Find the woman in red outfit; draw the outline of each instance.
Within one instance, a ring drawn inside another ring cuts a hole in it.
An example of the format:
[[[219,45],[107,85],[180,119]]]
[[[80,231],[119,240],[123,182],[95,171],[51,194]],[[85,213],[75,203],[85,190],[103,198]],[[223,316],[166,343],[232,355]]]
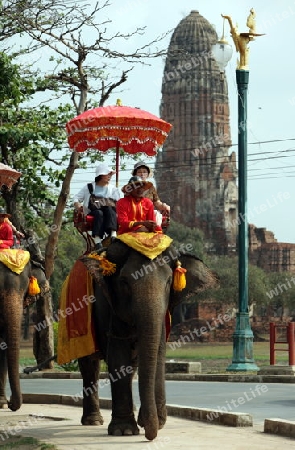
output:
[[[11,225],[4,220],[12,216],[8,214],[2,210],[0,213],[0,249],[5,249],[9,248],[13,246],[13,234]]]
[[[152,185],[152,183],[142,180],[139,176],[133,176],[129,181],[122,189],[126,197],[119,199],[116,206],[118,225],[118,235],[128,232],[162,232],[161,227],[156,224],[154,208],[153,202],[149,199],[144,197],[145,193]]]

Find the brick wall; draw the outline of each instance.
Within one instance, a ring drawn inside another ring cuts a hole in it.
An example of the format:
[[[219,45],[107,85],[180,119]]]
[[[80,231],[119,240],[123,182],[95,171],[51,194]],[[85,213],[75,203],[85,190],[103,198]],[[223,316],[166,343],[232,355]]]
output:
[[[196,317],[192,317],[174,326],[171,331],[169,341],[179,341],[183,343],[208,342],[231,342],[233,334],[235,330],[235,313],[236,309],[231,305],[224,306],[212,301],[201,301],[196,310]],[[254,337],[254,341],[269,340],[269,323],[274,322],[279,325],[286,325],[292,318],[288,316],[276,317],[272,315],[272,311],[270,309],[267,316],[250,315],[251,326]]]

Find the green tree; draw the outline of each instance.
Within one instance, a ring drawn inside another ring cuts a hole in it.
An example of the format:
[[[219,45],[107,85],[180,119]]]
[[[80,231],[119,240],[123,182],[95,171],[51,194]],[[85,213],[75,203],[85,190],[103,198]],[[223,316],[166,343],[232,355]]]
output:
[[[19,60],[21,77],[18,92],[25,94],[20,101],[9,86],[3,92],[9,96],[2,105],[1,115],[7,113],[0,132],[3,138],[1,149],[12,157],[0,159],[28,176],[14,186],[12,191],[2,192],[9,211],[13,211],[13,218],[16,224],[24,221],[24,215],[34,223],[35,229],[43,230],[42,221],[47,220],[47,237],[45,247],[45,270],[48,281],[53,273],[60,232],[67,219],[66,209],[69,198],[71,179],[77,167],[86,167],[82,159],[84,155],[73,152],[64,159],[63,149],[66,143],[65,125],[69,118],[95,106],[102,106],[112,93],[127,81],[129,73],[135,64],[142,64],[150,58],[161,56],[165,52],[152,49],[164,35],[149,43],[145,43],[129,52],[120,52],[120,45],[130,39],[137,43],[144,32],[144,28],[138,28],[127,35],[119,31],[112,34],[108,32],[109,19],[97,20],[102,17],[110,4],[108,0],[104,2],[97,2],[92,9],[86,1],[74,2],[62,2],[58,0],[8,0],[1,3],[1,29],[0,40],[6,53]],[[97,152],[88,152],[91,162],[103,157]],[[16,99],[17,107],[10,118],[11,106],[15,104]],[[39,179],[33,177],[39,173]],[[52,107],[58,103],[59,107]]]
[[[238,271],[238,257],[218,256],[209,258],[208,266],[216,272],[220,279],[220,287],[216,289],[212,289],[198,295],[198,298],[203,299],[209,298],[221,304],[227,304],[238,307],[239,290]],[[255,304],[260,305],[267,303],[267,274],[261,269],[253,265],[249,265],[248,288],[248,293],[249,305]]]
[[[31,108],[26,106],[32,100],[33,96],[43,84],[39,79],[20,74],[21,68],[12,63],[12,58],[0,52],[0,62],[2,73],[0,88],[1,93],[0,112],[0,159],[2,163],[7,164],[22,173],[21,179],[9,190],[2,187],[1,193],[7,207],[8,212],[12,213],[13,221],[17,227],[23,226],[30,227],[40,221],[48,226],[52,220],[52,207],[56,205],[57,194],[56,190],[64,176],[64,171],[61,167],[61,159],[55,159],[51,155],[61,150],[65,139],[64,122],[72,116],[70,105],[60,106],[53,109],[46,105],[42,105]]]
[[[72,223],[69,223],[60,233],[55,264],[55,269],[50,281],[52,292],[53,307],[56,312],[59,305],[59,298],[61,290],[61,287],[77,258],[82,255],[85,250],[85,244],[84,240],[75,229]],[[71,239],[68,238],[70,234]]]
[[[173,240],[173,244],[178,247],[182,244],[189,244],[192,253],[196,254],[201,259],[205,257],[204,250],[204,237],[203,233],[200,229],[196,228],[190,228],[184,225],[171,220],[167,233]]]
[[[79,4],[57,0],[27,0],[19,1],[11,0],[4,3],[1,11],[2,33],[0,39],[4,40],[12,36],[21,36],[24,40],[29,41],[26,50],[19,48],[19,55],[26,51],[31,53],[33,59],[35,52],[41,50],[47,53],[47,60],[51,60],[52,68],[46,73],[44,91],[52,90],[56,98],[66,98],[71,100],[76,114],[79,114],[95,105],[103,105],[113,91],[127,81],[128,75],[134,64],[138,63],[143,64],[146,59],[163,55],[165,52],[151,49],[164,35],[149,43],[145,43],[132,51],[126,53],[119,50],[121,42],[138,37],[144,33],[144,28],[138,28],[128,34],[117,32],[112,35],[108,33],[107,25],[111,23],[109,19],[98,22],[98,17],[102,17],[105,9],[111,4],[106,1],[101,5],[98,1],[92,9],[87,3],[81,0]],[[59,235],[63,220],[63,215],[70,192],[70,183],[74,172],[81,163],[81,155],[73,152],[69,159],[68,165],[63,174],[61,188],[53,215],[52,230],[49,234],[45,252],[45,263],[46,274],[49,279],[54,269],[54,261]],[[100,157],[96,154],[93,159]]]
[[[12,99],[17,105],[21,99],[21,89],[20,82],[19,69],[17,65],[11,63],[11,57],[10,57],[4,53],[0,53],[0,105],[7,99]]]
[[[268,305],[275,315],[281,316],[288,311],[284,311],[288,308],[289,314],[294,315],[295,311],[295,278],[292,274],[285,272],[279,272],[275,273],[269,273],[267,277],[267,281],[266,292],[267,299],[264,305],[267,309]]]

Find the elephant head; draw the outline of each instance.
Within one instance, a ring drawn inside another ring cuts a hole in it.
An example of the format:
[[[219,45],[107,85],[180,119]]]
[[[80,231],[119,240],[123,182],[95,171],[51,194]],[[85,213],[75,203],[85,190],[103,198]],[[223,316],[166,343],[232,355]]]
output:
[[[156,437],[159,428],[163,427],[166,420],[165,377],[165,361],[166,339],[165,318],[168,310],[172,311],[177,304],[193,294],[217,284],[217,276],[198,258],[171,246],[156,258],[151,260],[117,240],[108,247],[106,254],[107,260],[117,265],[114,275],[103,276],[103,269],[100,261],[84,255],[82,259],[95,280],[95,298],[94,310],[99,348],[107,362],[112,385],[112,420],[109,426],[109,434],[137,434],[132,418],[128,424],[128,417],[133,418],[133,407],[130,377],[117,378],[123,367],[138,366],[139,393],[141,405],[137,423],[145,429],[145,437],[150,440]],[[186,287],[180,292],[173,290],[173,274],[178,260],[186,270]],[[84,397],[83,407],[90,400]],[[84,410],[84,415],[90,413]]]

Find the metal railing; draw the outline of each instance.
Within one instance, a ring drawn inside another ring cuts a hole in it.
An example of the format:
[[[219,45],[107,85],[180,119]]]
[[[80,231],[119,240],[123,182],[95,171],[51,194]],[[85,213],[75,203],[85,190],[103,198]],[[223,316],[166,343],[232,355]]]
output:
[[[288,352],[289,360],[289,365],[295,365],[295,322],[290,322],[285,325],[281,325],[271,322],[270,325],[270,365],[276,365],[276,352],[281,351]],[[276,344],[285,344],[285,348],[276,348]],[[284,329],[283,336],[278,334],[278,329]]]

